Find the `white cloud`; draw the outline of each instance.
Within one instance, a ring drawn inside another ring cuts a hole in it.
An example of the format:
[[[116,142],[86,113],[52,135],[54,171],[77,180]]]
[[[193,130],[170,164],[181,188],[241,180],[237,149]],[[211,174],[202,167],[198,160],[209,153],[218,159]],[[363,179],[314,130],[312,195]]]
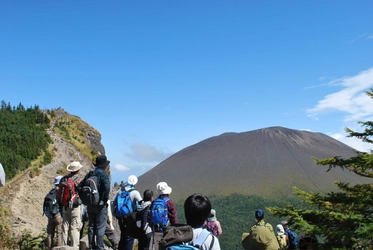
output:
[[[329,112],[333,112],[337,111],[345,114],[343,121],[344,123],[344,127],[348,127],[355,131],[361,131],[362,128],[358,125],[358,121],[369,121],[373,120],[373,99],[366,95],[366,91],[373,87],[373,68],[361,72],[355,76],[342,78],[329,82],[328,85],[337,86],[341,88],[339,91],[327,95],[312,108],[307,110],[308,115],[307,116],[315,120],[320,120],[321,115]],[[330,133],[330,136],[360,151],[369,151],[372,147],[372,145],[356,138],[349,138],[345,132]]]
[[[115,170],[120,171],[129,171],[132,170],[128,167],[121,164],[115,164],[114,166]]]
[[[342,87],[340,91],[327,95],[324,99],[319,101],[316,106],[306,111],[310,117],[318,117],[318,114],[333,111],[339,111],[344,112],[348,114],[345,118],[346,121],[351,121],[356,120],[363,119],[373,114],[373,107],[371,98],[365,94],[366,91],[373,87],[373,68],[368,69],[368,70],[361,72],[357,75],[352,77],[346,77],[332,81],[328,84],[336,85]]]

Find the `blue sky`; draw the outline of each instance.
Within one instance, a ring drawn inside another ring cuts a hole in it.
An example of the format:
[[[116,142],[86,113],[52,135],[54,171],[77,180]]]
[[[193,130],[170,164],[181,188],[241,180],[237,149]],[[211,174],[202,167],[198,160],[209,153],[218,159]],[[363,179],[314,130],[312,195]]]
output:
[[[20,102],[26,107],[38,105],[43,109],[63,108],[71,114],[81,117],[100,132],[113,173],[113,182],[127,179],[130,174],[141,175],[175,152],[200,141],[227,132],[244,132],[272,126],[278,126],[324,133],[360,150],[369,150],[371,145],[345,139],[344,127],[360,130],[357,120],[373,120],[373,102],[363,93],[373,86],[373,1],[131,1],[25,1],[3,0],[0,4],[0,87],[1,99],[16,107]]]

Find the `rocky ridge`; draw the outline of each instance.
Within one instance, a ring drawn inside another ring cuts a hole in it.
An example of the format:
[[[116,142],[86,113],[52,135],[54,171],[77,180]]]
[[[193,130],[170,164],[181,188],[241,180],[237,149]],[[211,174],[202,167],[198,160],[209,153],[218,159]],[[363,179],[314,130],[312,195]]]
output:
[[[14,235],[19,236],[26,230],[34,236],[39,235],[42,231],[46,229],[47,221],[47,217],[43,215],[42,206],[44,197],[49,190],[53,188],[53,180],[56,175],[67,174],[66,167],[71,161],[80,161],[84,166],[79,173],[83,176],[94,168],[91,159],[86,155],[81,152],[73,145],[61,136],[54,132],[54,125],[57,120],[69,114],[59,108],[55,111],[56,115],[52,120],[50,129],[48,131],[53,141],[54,153],[53,159],[51,163],[41,168],[41,172],[36,177],[32,170],[28,170],[1,188],[0,202],[0,206],[8,208],[8,222],[11,224]],[[88,125],[83,132],[83,136],[92,149],[103,154],[105,153],[103,145],[101,143],[101,135]]]

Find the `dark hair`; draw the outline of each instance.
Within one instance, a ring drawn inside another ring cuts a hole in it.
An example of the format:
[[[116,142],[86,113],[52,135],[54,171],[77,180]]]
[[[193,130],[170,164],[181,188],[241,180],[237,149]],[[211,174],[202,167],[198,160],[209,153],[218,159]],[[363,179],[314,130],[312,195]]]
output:
[[[151,200],[153,196],[153,191],[149,189],[148,189],[144,191],[143,196],[143,200],[146,201],[151,201]]]
[[[187,224],[193,227],[198,227],[202,226],[205,221],[208,217],[212,208],[210,200],[204,195],[202,194],[197,193],[190,196],[185,200],[184,205],[184,211]]]

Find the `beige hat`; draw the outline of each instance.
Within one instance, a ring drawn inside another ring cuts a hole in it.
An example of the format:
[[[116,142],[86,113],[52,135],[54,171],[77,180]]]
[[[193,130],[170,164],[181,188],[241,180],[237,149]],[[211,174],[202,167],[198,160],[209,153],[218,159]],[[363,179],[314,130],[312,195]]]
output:
[[[172,188],[168,186],[169,185],[165,182],[161,182],[157,184],[156,187],[159,195],[164,194],[170,194],[172,192]]]
[[[81,162],[75,161],[73,162],[67,166],[67,171],[71,172],[75,172],[81,169],[84,166],[80,163]]]

